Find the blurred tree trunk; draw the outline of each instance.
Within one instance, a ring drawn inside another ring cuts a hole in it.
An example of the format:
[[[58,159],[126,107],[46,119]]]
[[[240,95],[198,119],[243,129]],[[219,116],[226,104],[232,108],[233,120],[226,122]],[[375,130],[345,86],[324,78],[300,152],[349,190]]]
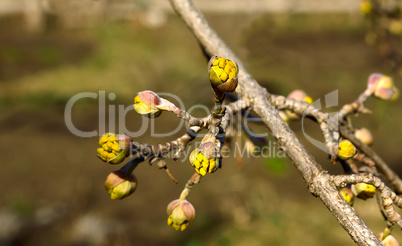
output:
[[[35,32],[34,33],[42,31],[44,27],[44,11],[41,5],[42,0],[23,0],[23,11],[26,24],[26,29],[31,32]]]

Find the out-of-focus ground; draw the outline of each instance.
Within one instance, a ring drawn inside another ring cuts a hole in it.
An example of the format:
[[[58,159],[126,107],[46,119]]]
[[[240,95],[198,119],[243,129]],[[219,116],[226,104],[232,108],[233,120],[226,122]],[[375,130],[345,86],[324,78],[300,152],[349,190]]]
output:
[[[0,148],[1,158],[0,185],[3,191],[0,197],[0,245],[7,245],[296,245],[353,245],[353,243],[320,201],[309,193],[302,179],[290,162],[283,158],[244,158],[241,169],[233,157],[225,158],[223,169],[205,177],[200,184],[194,187],[189,197],[196,210],[196,220],[183,232],[177,232],[167,226],[165,209],[168,203],[178,197],[185,183],[194,171],[188,161],[180,162],[168,161],[169,169],[179,181],[179,185],[174,184],[163,171],[145,163],[134,170],[140,184],[133,195],[121,201],[111,201],[103,186],[105,177],[118,167],[105,164],[96,158],[97,137],[83,138],[74,135],[66,128],[64,110],[69,99],[80,92],[115,93],[116,99],[106,101],[106,116],[120,105],[129,108],[137,92],[147,89],[175,94],[183,100],[186,108],[199,104],[212,107],[212,96],[206,72],[206,61],[196,41],[176,15],[168,15],[167,23],[159,27],[147,28],[137,21],[125,22],[104,22],[87,29],[61,30],[54,28],[39,34],[30,34],[23,31],[18,17],[0,18]],[[240,14],[234,15],[206,14],[208,21],[235,52],[240,56],[250,73],[271,92],[285,95],[294,89],[304,89],[316,100],[335,90],[339,90],[339,106],[352,101],[364,90],[368,75],[373,72],[390,73],[374,48],[366,45],[364,41],[366,26],[363,18],[355,14]],[[374,149],[401,175],[402,146],[400,120],[401,102],[387,103],[370,98],[366,106],[374,111],[372,115],[362,115],[351,120],[357,126],[364,126],[371,129],[375,139]],[[98,130],[104,123],[99,124],[99,101],[95,99],[81,99],[74,105],[71,118],[76,128],[85,131]],[[386,228],[374,199],[366,201],[356,199],[354,208],[373,231],[378,232]],[[300,121],[289,124],[298,133],[302,141],[324,167],[334,173],[343,172],[340,166],[331,164],[325,153],[318,150],[302,135]],[[156,133],[170,132],[180,121],[176,116],[165,113],[155,120]],[[124,122],[128,130],[136,133],[145,122],[131,109],[117,124]],[[135,138],[137,142],[163,143],[179,136],[185,132],[184,128],[172,136],[150,138],[151,130]],[[322,141],[318,127],[307,120],[306,125],[308,134]],[[402,234],[396,229],[394,235],[401,242]],[[400,87],[401,78],[395,77],[396,85]],[[262,132],[263,128],[255,126],[254,130]]]

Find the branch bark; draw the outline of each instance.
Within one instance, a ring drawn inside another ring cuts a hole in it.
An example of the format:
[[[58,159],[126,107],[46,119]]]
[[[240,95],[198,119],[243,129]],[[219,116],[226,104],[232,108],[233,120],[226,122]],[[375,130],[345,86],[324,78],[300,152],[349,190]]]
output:
[[[265,88],[261,87],[253,77],[248,73],[243,65],[233,52],[229,49],[208,24],[203,16],[190,0],[169,0],[172,6],[198,40],[208,55],[216,55],[234,60],[238,63],[240,69],[239,78],[239,85],[236,91],[240,95],[242,100],[250,102],[255,113],[262,118],[265,125],[277,141],[279,145],[291,160],[306,182],[311,193],[320,198],[329,210],[355,242],[359,245],[383,245],[373,233],[357,215],[354,211],[339,194],[336,186],[331,180],[329,175],[306,150],[294,133],[280,117],[277,110],[270,104],[267,98],[270,94]]]

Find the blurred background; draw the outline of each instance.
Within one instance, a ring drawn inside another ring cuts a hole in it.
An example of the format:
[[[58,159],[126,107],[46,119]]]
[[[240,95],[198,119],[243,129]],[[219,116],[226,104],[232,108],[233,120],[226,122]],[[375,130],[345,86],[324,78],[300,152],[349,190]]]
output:
[[[107,98],[105,106],[96,99],[81,99],[74,104],[71,119],[76,128],[83,131],[111,130],[113,121],[136,133],[146,122],[130,108],[137,92],[147,89],[157,92],[170,92],[180,97],[187,109],[196,104],[212,107],[213,99],[206,72],[206,61],[194,37],[170,8],[167,1],[127,0],[0,0],[0,185],[3,191],[0,197],[0,245],[309,245],[355,245],[319,200],[309,193],[301,177],[289,161],[277,152],[274,141],[270,141],[271,153],[262,158],[226,158],[222,169],[204,178],[200,184],[194,187],[188,199],[196,209],[196,220],[183,232],[177,232],[166,225],[166,206],[171,200],[177,199],[187,180],[194,171],[185,158],[179,162],[168,160],[169,169],[179,181],[178,186],[161,170],[144,162],[135,171],[139,184],[136,192],[124,200],[112,201],[104,189],[106,175],[120,167],[107,165],[96,157],[97,137],[83,138],[75,136],[66,128],[64,112],[67,101],[79,92],[114,93],[115,98]],[[226,0],[220,1],[196,1],[210,24],[241,59],[251,74],[272,93],[286,95],[294,89],[304,89],[314,100],[323,99],[326,94],[339,89],[339,105],[351,102],[364,90],[369,73],[380,72],[392,76],[401,89],[401,38],[400,1],[382,1],[380,7],[356,0],[330,1],[307,0],[301,1]],[[372,115],[361,115],[352,119],[355,126],[370,128],[375,140],[373,147],[402,177],[401,102],[389,103],[370,98],[366,106],[374,111]],[[382,231],[386,227],[375,200],[355,200],[355,210],[375,233]],[[340,165],[332,165],[325,154],[309,143],[302,133],[300,122],[291,122],[290,126],[323,167],[333,173],[342,173]],[[176,116],[166,113],[154,121],[156,133],[166,133],[174,129],[180,121]],[[185,127],[170,137],[150,137],[152,128],[134,140],[151,144],[164,143],[186,133]],[[309,135],[323,142],[319,129],[314,123],[305,121]],[[123,118],[116,115],[118,104],[128,109]],[[99,117],[104,113],[109,121],[99,123]],[[253,128],[258,133],[266,130],[256,124]],[[402,235],[396,228],[394,235],[401,242]],[[202,117],[206,113],[195,111],[195,116]],[[327,111],[335,111],[340,107],[331,107]]]

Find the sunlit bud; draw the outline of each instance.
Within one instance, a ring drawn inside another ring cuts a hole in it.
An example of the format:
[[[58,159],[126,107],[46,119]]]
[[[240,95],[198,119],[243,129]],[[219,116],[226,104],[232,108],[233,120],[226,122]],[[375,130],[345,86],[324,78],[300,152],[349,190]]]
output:
[[[379,81],[384,75],[380,73],[374,73],[370,74],[370,75],[368,79],[367,86],[372,92],[374,92],[375,88],[376,88]]]
[[[151,91],[143,91],[138,93],[138,94],[134,99],[134,108],[137,113],[150,117],[158,117],[161,113],[163,111],[171,111],[176,113],[176,114],[181,111],[181,110],[176,107],[173,103],[163,98],[160,98],[155,92]]]
[[[98,143],[100,147],[97,148],[98,157],[102,160],[108,163],[113,164],[117,164],[122,162],[129,154],[131,142],[131,138],[124,134],[104,133],[99,139]]]
[[[115,200],[116,199],[122,199],[128,196],[134,192],[137,186],[137,180],[133,173],[126,175],[125,171],[119,170],[118,170],[109,174],[105,182],[105,188],[110,195],[111,199]]]
[[[279,115],[282,119],[283,120],[288,124],[289,122],[289,118],[286,112],[284,111],[279,111]]]
[[[288,96],[289,99],[292,99],[300,101],[304,101],[310,104],[314,103],[313,102],[312,98],[306,94],[303,90],[297,90],[299,89],[292,91]]]
[[[394,34],[395,35],[402,35],[402,20],[391,20],[389,23],[388,29],[390,33]]]
[[[209,78],[212,85],[222,92],[233,92],[236,88],[238,84],[238,79],[237,77],[239,70],[237,63],[229,59],[221,57],[213,56],[210,60],[208,64]]]
[[[292,99],[299,101],[303,101],[308,103],[311,104],[313,103],[313,99],[309,96],[302,90],[297,90],[299,89],[292,91],[287,97],[287,98]],[[300,118],[298,115],[288,110],[286,110],[287,119],[292,120],[296,120]]]
[[[393,102],[398,100],[399,98],[400,93],[398,88],[394,86],[393,91],[394,89],[394,93],[390,100],[390,101],[394,101]]]
[[[208,141],[206,142],[201,144],[200,147],[192,151],[189,158],[190,162],[195,169],[197,173],[198,173],[203,176],[207,173],[214,173],[220,166],[218,161],[216,157],[216,153],[217,151],[215,146],[212,142]]]
[[[341,197],[342,196],[348,204],[352,206],[354,202],[354,195],[351,189],[347,187],[345,187],[340,190]]]
[[[384,245],[385,246],[399,246],[399,244],[397,240],[391,235],[388,235],[384,240],[383,237],[383,233],[378,233],[380,234],[376,234],[377,238],[379,238]]]
[[[368,15],[373,12],[373,5],[371,1],[369,0],[365,0],[361,2],[360,3],[359,8],[361,13],[365,15]]]
[[[361,199],[366,200],[370,198],[373,198],[376,192],[376,188],[372,185],[364,183],[358,183],[354,185],[354,189],[356,196],[356,197]]]
[[[168,216],[167,224],[172,227],[176,230],[180,230],[182,231],[186,229],[188,225],[192,222],[195,217],[195,210],[192,204],[186,200],[182,200],[178,199],[169,203],[167,207],[167,213],[169,217]]]
[[[373,138],[370,131],[366,128],[360,128],[356,130],[354,134],[356,138],[367,145],[371,145],[373,142]]]
[[[348,140],[342,140],[339,144],[338,153],[338,157],[343,160],[347,160],[351,158],[356,154],[356,150],[353,144]]]
[[[151,117],[157,117],[161,114],[161,110],[156,107],[162,103],[162,102],[160,97],[155,93],[151,91],[143,91],[138,93],[136,97],[134,99],[134,108],[137,113]]]
[[[393,97],[395,85],[394,87],[393,79],[387,76],[382,76],[378,82],[376,87],[375,88],[374,93],[373,95],[377,98],[384,100],[389,100]]]

